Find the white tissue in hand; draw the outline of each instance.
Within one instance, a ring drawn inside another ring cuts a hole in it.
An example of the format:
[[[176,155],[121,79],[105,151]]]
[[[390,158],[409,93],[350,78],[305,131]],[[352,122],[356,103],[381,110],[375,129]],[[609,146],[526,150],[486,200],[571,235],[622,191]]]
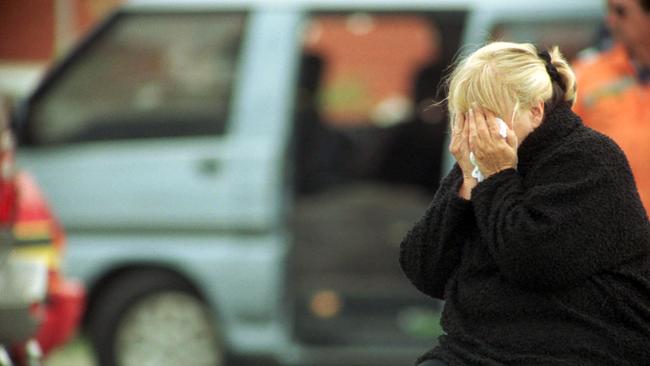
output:
[[[481,172],[476,162],[475,156],[473,152],[470,152],[469,158],[474,168],[472,172],[472,177],[476,178],[478,182],[482,182],[485,178]],[[499,127],[499,134],[505,139],[507,136],[508,126],[503,120],[499,118],[495,118],[497,123]]]
[[[470,161],[474,167],[471,174],[478,182],[482,182],[484,179],[484,177],[480,171],[480,170],[475,160],[475,156],[473,152],[470,152],[469,159],[470,157]]]
[[[499,126],[499,134],[504,138],[508,137],[507,136],[508,127],[506,123],[501,119],[497,117],[498,118],[495,118],[497,123]]]

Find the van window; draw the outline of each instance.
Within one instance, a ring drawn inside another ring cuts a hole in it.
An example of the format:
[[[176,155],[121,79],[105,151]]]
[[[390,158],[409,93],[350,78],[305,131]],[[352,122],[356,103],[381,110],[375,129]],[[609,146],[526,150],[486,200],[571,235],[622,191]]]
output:
[[[244,24],[245,15],[241,13],[157,14],[135,14],[119,14],[66,63],[35,98],[27,129],[27,139],[36,144],[51,144],[116,139],[154,138],[224,133],[228,118],[228,110]]]
[[[491,36],[491,40],[498,40],[514,42],[530,42],[540,47],[544,47],[549,48],[556,45],[559,46],[562,53],[570,61],[574,60],[579,52],[593,45],[597,40],[600,19],[591,19],[587,18],[583,20],[572,19],[568,20],[555,19],[545,21],[541,20],[531,21],[512,21],[497,23],[490,32]]]
[[[314,14],[304,34],[302,69],[299,79],[296,123],[297,175],[299,191],[304,193],[317,192],[339,183],[358,181],[407,184],[430,193],[435,192],[440,176],[440,166],[447,123],[446,107],[433,105],[434,100],[443,96],[438,90],[443,74],[459,49],[465,16],[464,12],[417,13],[353,12],[354,13]]]

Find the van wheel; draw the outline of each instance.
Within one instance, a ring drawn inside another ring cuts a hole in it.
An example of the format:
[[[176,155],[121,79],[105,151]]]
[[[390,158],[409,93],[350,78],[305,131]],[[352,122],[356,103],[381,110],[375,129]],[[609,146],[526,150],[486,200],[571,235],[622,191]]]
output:
[[[90,315],[89,330],[100,366],[190,365],[217,366],[224,366],[224,350],[217,333],[213,327],[213,319],[207,307],[184,281],[169,273],[158,271],[128,272],[109,284],[96,303],[97,305]]]

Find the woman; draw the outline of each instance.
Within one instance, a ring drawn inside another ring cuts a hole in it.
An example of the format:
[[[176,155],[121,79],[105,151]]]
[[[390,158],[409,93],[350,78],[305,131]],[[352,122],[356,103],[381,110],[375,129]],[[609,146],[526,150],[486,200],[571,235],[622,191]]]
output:
[[[571,109],[575,94],[575,76],[557,49],[539,53],[533,45],[495,42],[476,51],[460,63],[450,77],[448,103],[453,126],[450,150],[458,162],[442,183],[425,215],[411,230],[401,244],[400,265],[415,287],[426,294],[446,301],[441,322],[444,332],[438,346],[417,360],[427,365],[646,365],[650,363],[650,225],[640,200],[625,156],[610,139],[584,126]],[[469,157],[471,152],[484,180],[480,183],[472,174],[475,167]],[[504,138],[500,133],[496,117],[503,119],[509,128]]]

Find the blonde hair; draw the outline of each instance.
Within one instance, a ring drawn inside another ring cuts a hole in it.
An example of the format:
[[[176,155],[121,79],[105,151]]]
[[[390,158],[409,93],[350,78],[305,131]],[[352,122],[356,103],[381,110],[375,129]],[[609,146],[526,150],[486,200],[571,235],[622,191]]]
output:
[[[557,47],[553,47],[549,52],[552,64],[564,85],[564,89],[556,82],[552,82],[544,60],[538,54],[538,50],[534,45],[527,43],[493,42],[479,49],[460,62],[448,78],[448,106],[452,123],[458,114],[467,112],[474,103],[495,113],[502,118],[510,114],[514,116],[518,111],[528,109],[540,101],[556,104],[560,100],[573,104],[576,94],[575,75]]]

